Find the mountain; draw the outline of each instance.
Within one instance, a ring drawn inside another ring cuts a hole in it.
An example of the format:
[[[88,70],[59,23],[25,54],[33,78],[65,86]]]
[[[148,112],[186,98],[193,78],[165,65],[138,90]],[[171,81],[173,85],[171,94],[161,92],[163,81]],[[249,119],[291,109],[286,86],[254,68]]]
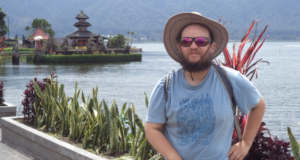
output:
[[[240,40],[247,30],[252,21],[260,18],[261,22],[258,26],[258,31],[261,31],[265,25],[270,24],[265,34],[270,36],[268,40],[300,40],[300,0],[294,0],[283,1],[279,0],[266,1],[256,0],[217,0],[211,1],[191,0],[187,1],[173,0],[153,0],[149,1],[133,0],[84,0],[74,0],[70,1],[62,0],[27,0],[23,1],[19,0],[0,0],[0,7],[9,17],[10,36],[12,37],[17,34],[19,38],[23,34],[27,36],[25,29],[26,26],[30,26],[34,18],[42,18],[47,20],[52,26],[52,28],[55,32],[55,37],[65,37],[78,29],[72,25],[78,21],[74,18],[79,14],[81,10],[90,17],[87,21],[93,25],[87,29],[97,34],[105,35],[122,33],[127,36],[127,31],[135,31],[135,38],[150,38],[153,40],[161,40],[164,26],[167,20],[173,15],[182,12],[191,12],[195,11],[212,19],[217,20],[221,17],[223,22],[228,21],[232,22],[226,24],[230,34],[230,39],[235,40]]]

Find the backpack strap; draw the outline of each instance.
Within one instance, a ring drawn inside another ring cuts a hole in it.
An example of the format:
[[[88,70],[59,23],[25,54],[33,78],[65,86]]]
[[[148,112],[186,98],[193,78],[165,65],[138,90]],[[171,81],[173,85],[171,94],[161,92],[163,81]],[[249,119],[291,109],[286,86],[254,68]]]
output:
[[[236,107],[237,105],[233,94],[233,90],[230,79],[229,78],[225,70],[219,66],[214,64],[212,65],[218,76],[223,86],[227,93],[231,103],[234,116],[234,125],[236,129],[239,141],[243,140],[242,139],[241,130],[238,122],[238,118],[236,114]]]
[[[174,70],[170,72],[169,72],[167,76],[165,77],[164,86],[164,90],[165,96],[166,102],[168,98],[168,94],[167,90],[168,92],[169,79],[170,75],[174,72]]]

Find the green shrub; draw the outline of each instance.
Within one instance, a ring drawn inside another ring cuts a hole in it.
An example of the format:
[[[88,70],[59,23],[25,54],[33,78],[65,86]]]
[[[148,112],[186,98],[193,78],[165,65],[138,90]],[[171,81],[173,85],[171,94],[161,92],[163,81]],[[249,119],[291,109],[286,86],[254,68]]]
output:
[[[138,53],[139,54],[115,54],[95,55],[62,55],[50,56],[52,55],[40,56],[39,59],[38,63],[100,63],[119,62],[126,62],[137,61],[141,61],[142,57],[142,54]]]
[[[34,62],[34,56],[26,56],[26,62]]]
[[[20,55],[25,54],[34,54],[36,52],[30,52],[26,53],[19,53]]]
[[[126,42],[126,38],[123,36],[125,35],[119,34],[116,36],[114,36],[114,37],[110,39],[109,44],[109,48],[124,48]]]
[[[35,48],[19,48],[19,51],[35,51]],[[12,48],[6,48],[4,49],[2,50],[4,51],[12,51]]]
[[[74,96],[70,97],[65,94],[64,84],[60,83],[60,86],[57,80],[53,80],[56,76],[52,75],[47,81],[44,92],[38,82],[32,81],[36,95],[34,104],[33,104],[36,115],[34,118],[35,124],[39,130],[56,134],[63,136],[68,137],[70,141],[82,143],[84,149],[92,149],[99,153],[117,154],[127,153],[136,159],[146,160],[152,157],[157,160],[161,158],[161,156],[156,154],[156,150],[151,145],[146,138],[144,126],[142,121],[135,112],[135,107],[133,103],[130,104],[124,103],[120,111],[115,100],[112,103],[109,107],[105,100],[98,101],[98,87],[92,89],[92,96],[85,97],[83,92],[78,87],[77,82],[75,82],[75,89]],[[149,102],[146,93],[145,96],[146,108]],[[80,91],[83,104],[79,105]]]

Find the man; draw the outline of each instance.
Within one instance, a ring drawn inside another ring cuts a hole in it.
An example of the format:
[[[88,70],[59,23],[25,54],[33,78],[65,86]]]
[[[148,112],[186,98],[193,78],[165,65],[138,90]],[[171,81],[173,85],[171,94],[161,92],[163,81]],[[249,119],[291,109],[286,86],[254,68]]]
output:
[[[168,160],[228,160],[242,160],[248,152],[262,120],[265,109],[264,101],[261,95],[248,79],[237,71],[224,67],[233,87],[233,93],[240,111],[244,114],[248,114],[248,119],[241,142],[231,146],[231,141],[234,123],[234,117],[230,102],[227,93],[212,66],[212,60],[220,54],[228,43],[229,36],[227,30],[222,24],[193,12],[194,13],[182,13],[175,15],[169,19],[165,26],[163,39],[165,47],[169,55],[177,62],[181,64],[182,68],[174,72],[170,75],[167,94],[164,93],[164,86],[165,76],[158,82],[151,95],[146,122],[147,120],[145,129],[147,138],[154,148]]]

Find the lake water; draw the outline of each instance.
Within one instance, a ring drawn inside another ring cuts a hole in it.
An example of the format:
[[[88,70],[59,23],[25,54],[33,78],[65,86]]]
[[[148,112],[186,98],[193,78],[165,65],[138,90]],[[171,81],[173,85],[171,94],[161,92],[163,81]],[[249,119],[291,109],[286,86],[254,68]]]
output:
[[[115,99],[119,107],[125,102],[130,103],[134,103],[138,115],[144,120],[147,112],[144,93],[146,92],[150,98],[151,92],[158,80],[172,70],[180,69],[180,65],[171,59],[166,52],[162,43],[141,43],[132,45],[138,48],[143,48],[142,59],[140,62],[105,64],[68,64],[54,65],[50,64],[44,65],[35,65],[31,63],[27,63],[23,60],[18,66],[12,65],[10,60],[4,61],[0,67],[0,81],[4,81],[5,97],[5,101],[13,104],[18,107],[18,115],[21,115],[23,94],[26,84],[36,76],[39,81],[53,73],[58,76],[58,81],[65,84],[66,95],[73,96],[75,82],[78,81],[78,87],[84,92],[85,96],[90,95],[91,97],[92,88],[98,86],[99,90],[98,99],[103,99],[107,101],[109,105]],[[266,42],[256,56],[257,57],[270,62],[270,66],[263,63],[259,64],[258,79],[251,80],[258,89],[266,101],[266,112],[263,121],[266,123],[272,134],[284,139],[288,140],[286,127],[290,126],[296,137],[300,141],[300,125],[297,123],[300,122],[300,70],[300,42]],[[232,50],[233,42],[229,42],[228,47]],[[222,54],[217,59],[224,61]]]

